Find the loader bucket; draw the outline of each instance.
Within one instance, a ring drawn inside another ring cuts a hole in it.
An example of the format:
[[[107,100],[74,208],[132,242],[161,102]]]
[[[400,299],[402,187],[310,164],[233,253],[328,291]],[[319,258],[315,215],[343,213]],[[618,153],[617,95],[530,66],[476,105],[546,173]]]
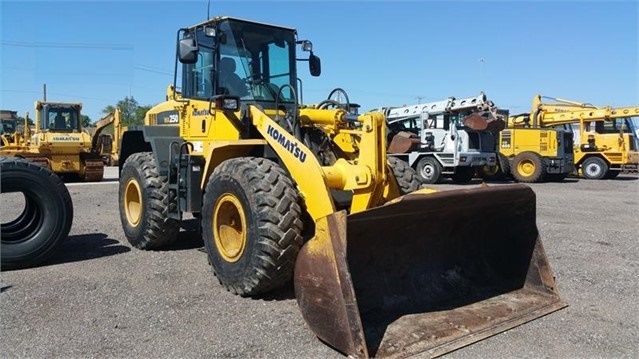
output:
[[[536,227],[535,194],[530,188],[522,184],[510,185],[438,192],[429,194],[414,192],[386,205],[351,215],[339,211],[317,221],[315,236],[303,246],[296,263],[294,282],[297,300],[304,319],[319,339],[346,355],[357,357],[399,358],[421,353],[436,357],[568,306],[561,301]]]

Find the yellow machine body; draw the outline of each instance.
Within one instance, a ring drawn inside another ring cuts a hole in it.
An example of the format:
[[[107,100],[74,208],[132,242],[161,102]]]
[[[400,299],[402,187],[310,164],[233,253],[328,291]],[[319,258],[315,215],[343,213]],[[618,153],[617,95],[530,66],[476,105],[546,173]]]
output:
[[[299,44],[308,50],[310,42],[296,39],[295,29],[219,16],[183,30],[176,55],[183,67],[181,92],[177,93],[175,84],[167,88],[167,100],[148,111],[144,126],[130,127],[123,134],[120,152],[120,210],[125,237],[138,249],[154,249],[175,239],[183,211],[195,213],[200,220],[203,237],[212,267],[222,287],[238,295],[252,296],[276,289],[292,277],[301,314],[317,336],[336,350],[353,357],[403,357],[422,352],[438,356],[565,307],[560,297],[536,227],[535,194],[523,184],[440,192],[413,185],[414,169],[394,167],[386,152],[386,128],[383,113],[351,114],[349,104],[328,100],[312,105],[300,104],[294,48],[285,58],[289,64],[277,67],[268,57]],[[245,81],[250,93],[240,96],[216,91],[223,87],[219,77],[224,55],[210,51],[227,47],[229,52],[247,54],[256,51],[240,68],[251,68],[248,78],[258,77],[254,70],[263,69],[258,81]],[[318,75],[319,59],[311,52],[308,63],[312,75]],[[204,82],[197,71],[212,68],[212,84]],[[283,72],[290,78],[266,91],[265,81],[276,82]],[[289,87],[288,95],[279,96]],[[210,64],[200,62],[210,57]]]
[[[43,101],[35,101],[35,129],[30,131],[30,136],[14,146],[3,146],[0,150],[0,155],[23,157],[46,167],[58,174],[69,174],[76,175],[81,179],[88,182],[99,181],[103,178],[104,169],[101,159],[92,152],[91,141],[91,135],[82,129],[81,103],[74,103]]]
[[[639,107],[634,106],[628,107],[597,107],[591,104],[556,98],[537,95],[532,99],[532,113],[512,118],[510,125],[516,128],[527,128],[553,130],[558,129],[573,133],[575,139],[573,149],[575,167],[584,177],[594,179],[615,178],[621,171],[636,172],[639,168],[639,143],[633,118],[639,117]],[[555,102],[543,102],[544,98],[551,99]]]

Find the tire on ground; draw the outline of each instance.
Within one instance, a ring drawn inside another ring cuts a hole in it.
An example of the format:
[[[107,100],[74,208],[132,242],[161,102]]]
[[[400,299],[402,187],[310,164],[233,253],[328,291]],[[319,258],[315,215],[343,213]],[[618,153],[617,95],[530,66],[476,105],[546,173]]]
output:
[[[442,167],[440,163],[435,158],[431,157],[422,157],[418,162],[416,166],[416,171],[421,181],[426,184],[434,184],[440,181],[442,172]]]
[[[177,237],[179,229],[179,222],[174,219],[168,219],[168,183],[166,177],[159,175],[155,159],[151,152],[140,152],[128,157],[122,168],[119,183],[119,208],[121,221],[126,238],[133,247],[145,250],[159,249],[173,242]]]
[[[543,159],[539,154],[532,152],[522,152],[514,157],[512,164],[511,172],[513,176],[518,182],[529,183],[541,182],[545,179],[546,173],[546,168]]]
[[[388,161],[398,185],[399,190],[401,195],[407,194],[417,190],[421,187],[421,183],[422,184],[416,171],[408,165],[408,163],[396,157],[389,156]]]
[[[67,238],[72,225],[74,212],[71,197],[61,178],[46,168],[23,159],[2,157],[0,161],[0,167],[1,193],[20,192],[24,195],[25,206],[20,215],[14,219],[0,225],[1,251],[1,270],[18,269],[32,267],[40,264],[47,260],[55,251],[63,240]]]
[[[296,258],[303,243],[300,199],[296,187],[283,169],[277,164],[269,160],[261,158],[246,157],[226,160],[216,167],[207,183],[203,200],[202,217],[202,233],[211,266],[221,285],[231,292],[243,296],[251,296],[264,293],[282,286],[292,278]]]
[[[497,170],[493,173],[488,173],[486,170],[482,175],[482,177],[487,180],[491,180],[500,181],[505,180],[511,177],[511,169],[509,159],[503,153],[498,153]]]
[[[581,168],[583,177],[589,179],[604,179],[608,171],[609,167],[607,163],[602,158],[598,157],[589,157],[581,164]]]

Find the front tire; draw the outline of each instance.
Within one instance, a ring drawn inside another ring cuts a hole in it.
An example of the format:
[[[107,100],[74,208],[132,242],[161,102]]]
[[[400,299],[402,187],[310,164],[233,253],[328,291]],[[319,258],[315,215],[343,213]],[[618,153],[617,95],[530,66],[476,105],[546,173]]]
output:
[[[543,159],[539,154],[532,152],[522,152],[514,157],[511,171],[513,176],[518,182],[527,183],[533,183],[540,182],[545,179],[546,169]]]
[[[136,248],[146,250],[158,249],[166,246],[175,240],[179,231],[179,222],[174,219],[168,219],[168,183],[166,177],[160,176],[157,167],[155,158],[151,152],[140,152],[128,157],[122,168],[119,183],[119,208],[121,221],[126,238],[131,245]]]
[[[231,292],[243,296],[250,296],[264,293],[282,286],[292,278],[295,261],[303,242],[302,235],[302,210],[299,204],[299,195],[292,181],[280,166],[268,159],[247,157],[226,160],[215,169],[206,186],[203,202],[202,215],[202,232],[210,264],[221,285]]]
[[[431,157],[424,157],[418,161],[416,168],[417,173],[422,182],[426,184],[434,184],[439,182],[441,178],[442,174],[442,166],[435,158]]]
[[[74,214],[72,201],[69,193],[61,178],[46,168],[23,159],[15,158],[1,158],[0,166],[1,193],[23,192],[25,205],[21,214],[14,219],[0,225],[1,249],[1,270],[28,268],[41,264],[53,254],[61,242],[67,238],[71,228]]]
[[[590,157],[585,160],[581,165],[582,173],[583,177],[587,179],[596,179],[594,180],[604,179],[608,171],[608,166],[606,162],[602,159],[598,157]]]

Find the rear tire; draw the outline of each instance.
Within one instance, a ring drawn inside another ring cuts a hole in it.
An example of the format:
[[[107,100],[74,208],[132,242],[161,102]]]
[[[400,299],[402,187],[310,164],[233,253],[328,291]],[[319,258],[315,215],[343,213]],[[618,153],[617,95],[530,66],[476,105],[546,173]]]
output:
[[[482,176],[485,180],[490,180],[501,181],[506,180],[511,177],[511,169],[509,160],[506,156],[501,153],[498,153],[496,171],[493,173],[489,173],[488,174],[486,170]]]
[[[72,201],[69,193],[61,178],[46,168],[23,159],[15,158],[0,158],[0,167],[1,193],[20,192],[24,195],[25,206],[20,215],[14,219],[0,225],[1,251],[1,270],[28,268],[41,264],[53,254],[63,240],[67,238],[71,228],[74,214]]]
[[[416,167],[416,171],[419,177],[423,183],[428,184],[433,184],[437,183],[441,180],[442,170],[442,166],[435,158],[431,157],[424,157],[419,160]]]
[[[177,237],[179,230],[179,221],[172,219],[168,219],[168,183],[166,177],[160,176],[156,164],[155,158],[151,152],[140,152],[128,157],[122,168],[119,183],[119,208],[121,221],[126,238],[133,247],[145,250],[159,249],[173,242]]]
[[[583,177],[587,179],[594,179],[598,180],[600,179],[604,179],[607,173],[609,168],[606,162],[602,159],[598,157],[590,157],[585,160],[581,165],[582,173]]]
[[[527,183],[533,183],[540,182],[545,179],[546,171],[543,159],[539,154],[532,152],[522,152],[514,157],[511,171],[513,176],[518,182]]]
[[[400,195],[408,194],[417,190],[421,187],[421,182],[415,170],[409,166],[407,162],[395,157],[389,156],[388,161],[398,185],[400,191]]]
[[[250,296],[264,293],[282,286],[292,278],[295,261],[303,242],[302,235],[302,210],[299,204],[299,195],[292,181],[280,166],[268,159],[247,157],[226,160],[215,169],[206,186],[203,202],[202,215],[202,232],[210,264],[221,285],[231,292],[243,296]]]

